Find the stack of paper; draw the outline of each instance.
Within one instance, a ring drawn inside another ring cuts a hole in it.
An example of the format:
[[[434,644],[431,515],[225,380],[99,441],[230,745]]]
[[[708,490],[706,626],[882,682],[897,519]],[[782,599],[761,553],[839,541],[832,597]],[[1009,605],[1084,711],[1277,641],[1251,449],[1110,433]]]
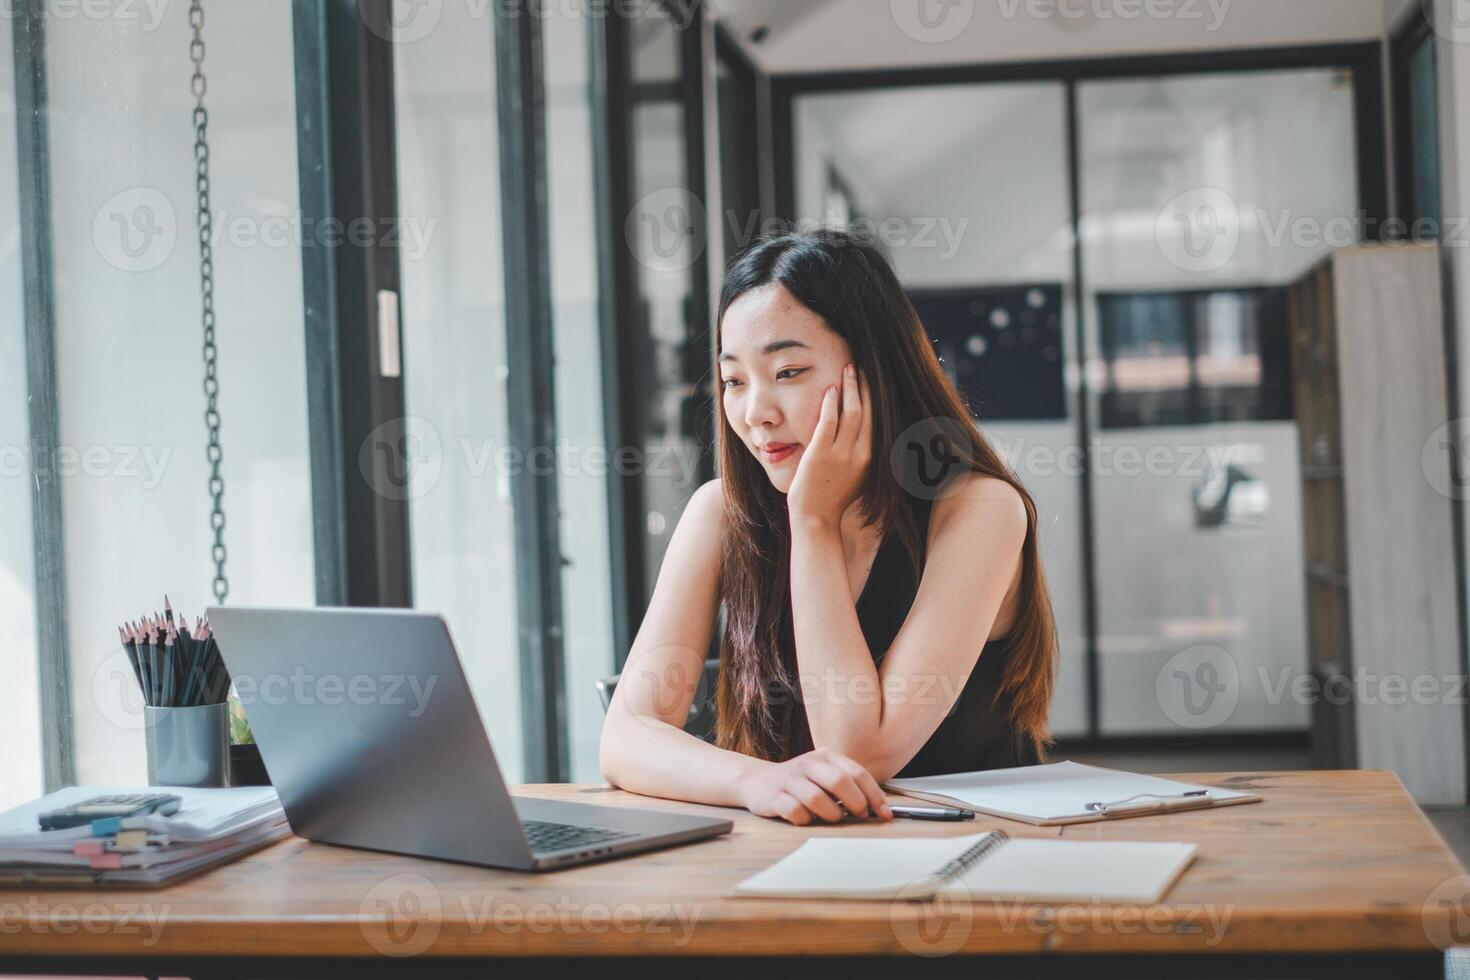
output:
[[[146,787],[77,786],[64,789],[0,814],[0,885],[89,884],[159,886],[224,862],[288,835],[291,830],[273,787],[243,787],[223,789],[197,789],[173,787]],[[178,794],[182,801],[178,812],[168,816],[149,815],[99,820],[85,826],[46,831],[39,830],[38,817],[42,812],[64,808],[97,796],[145,792]]]

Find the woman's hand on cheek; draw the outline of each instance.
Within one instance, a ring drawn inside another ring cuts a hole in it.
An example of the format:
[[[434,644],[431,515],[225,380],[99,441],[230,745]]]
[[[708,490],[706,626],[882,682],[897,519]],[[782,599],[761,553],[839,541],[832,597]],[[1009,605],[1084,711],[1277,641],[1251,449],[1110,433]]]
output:
[[[858,378],[855,366],[845,367],[842,385],[829,387],[824,395],[818,424],[799,461],[796,474],[788,493],[788,508],[792,522],[817,522],[837,525],[846,509],[859,495],[871,461],[872,447],[872,411],[866,382]]]

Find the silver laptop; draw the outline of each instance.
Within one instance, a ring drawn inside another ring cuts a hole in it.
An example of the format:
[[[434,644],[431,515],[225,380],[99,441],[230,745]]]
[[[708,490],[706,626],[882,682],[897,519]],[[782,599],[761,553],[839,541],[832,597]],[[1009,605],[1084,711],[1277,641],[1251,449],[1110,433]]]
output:
[[[731,831],[731,820],[648,810],[513,797],[506,786],[444,619],[436,614],[407,610],[210,607],[207,615],[294,833],[315,841],[512,869],[545,870],[704,839]]]

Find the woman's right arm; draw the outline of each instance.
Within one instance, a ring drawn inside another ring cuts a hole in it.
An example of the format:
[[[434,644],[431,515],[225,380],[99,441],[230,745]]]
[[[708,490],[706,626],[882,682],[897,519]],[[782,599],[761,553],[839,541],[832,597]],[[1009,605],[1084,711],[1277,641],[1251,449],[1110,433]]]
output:
[[[869,773],[853,760],[822,749],[776,764],[715,746],[682,730],[699,681],[719,609],[718,576],[723,503],[719,479],[698,488],[682,515],[664,557],[653,596],[611,700],[600,741],[601,774],[612,785],[639,794],[719,805],[744,807],[760,815],[781,817],[795,823],[840,819],[839,799],[852,814],[865,815],[874,810],[887,820],[891,815],[883,794]]]

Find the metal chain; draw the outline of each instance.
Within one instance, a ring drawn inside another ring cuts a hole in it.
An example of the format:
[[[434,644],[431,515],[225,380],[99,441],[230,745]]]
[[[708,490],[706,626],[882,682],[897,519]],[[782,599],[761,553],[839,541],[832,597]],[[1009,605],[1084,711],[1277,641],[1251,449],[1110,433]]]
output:
[[[212,250],[212,217],[209,174],[208,115],[204,104],[207,82],[203,71],[205,44],[202,35],[204,20],[202,0],[192,0],[188,16],[194,34],[190,46],[190,59],[195,67],[190,86],[195,99],[193,118],[196,137],[194,147],[196,174],[202,310],[203,356],[205,371],[203,387],[206,398],[205,418],[208,434],[206,457],[211,467],[208,485],[212,501],[211,522],[214,538],[211,554],[215,568],[212,589],[217,602],[223,605],[229,590],[225,567],[227,553],[224,541],[225,518],[222,503],[224,483],[221,473],[222,455],[218,406],[217,352],[215,334],[214,288]]]

